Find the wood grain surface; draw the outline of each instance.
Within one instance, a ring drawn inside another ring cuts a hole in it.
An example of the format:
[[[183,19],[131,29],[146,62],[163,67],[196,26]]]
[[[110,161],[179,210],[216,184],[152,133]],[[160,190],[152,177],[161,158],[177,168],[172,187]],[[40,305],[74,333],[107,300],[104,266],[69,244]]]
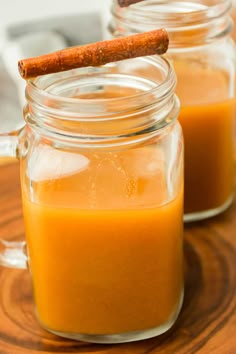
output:
[[[183,308],[175,326],[167,333],[161,336],[147,340],[133,343],[113,345],[97,345],[63,339],[50,334],[42,329],[35,318],[30,277],[28,271],[16,270],[0,268],[0,354],[39,354],[60,353],[123,354],[190,354],[194,353],[221,354],[236,354],[236,202],[226,213],[207,221],[191,224],[185,227],[185,261],[186,267],[185,298]],[[20,239],[24,233],[21,206],[18,164],[0,165],[0,238],[11,239]]]

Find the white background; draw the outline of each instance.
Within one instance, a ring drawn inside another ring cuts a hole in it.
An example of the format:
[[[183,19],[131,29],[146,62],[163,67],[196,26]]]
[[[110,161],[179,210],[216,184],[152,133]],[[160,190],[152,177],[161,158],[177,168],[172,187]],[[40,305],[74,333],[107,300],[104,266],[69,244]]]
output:
[[[111,0],[0,0],[1,9],[0,14],[0,26],[4,27],[9,24],[17,22],[27,21],[44,17],[50,17],[56,15],[70,14],[83,13],[88,11],[92,11],[96,10],[100,11],[103,16],[104,13],[109,7],[111,3]]]

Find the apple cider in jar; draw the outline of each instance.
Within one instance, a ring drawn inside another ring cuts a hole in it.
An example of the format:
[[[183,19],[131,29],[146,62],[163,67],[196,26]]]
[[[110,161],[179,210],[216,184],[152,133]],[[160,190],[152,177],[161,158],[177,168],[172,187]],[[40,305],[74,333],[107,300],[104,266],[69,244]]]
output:
[[[178,122],[179,102],[174,93],[176,78],[173,70],[168,61],[160,57],[145,57],[118,62],[95,68],[85,68],[37,78],[28,82],[27,87],[28,106],[25,111],[26,128],[25,135],[27,150],[21,160],[21,180],[26,237],[29,254],[29,265],[32,276],[37,315],[42,326],[53,333],[70,338],[101,343],[125,342],[152,337],[168,330],[176,320],[182,304],[183,295],[183,145],[181,128]]]
[[[150,30],[154,28],[165,27],[169,33],[170,41],[170,46],[166,56],[172,63],[177,75],[177,87],[176,91],[180,99],[181,107],[179,120],[183,130],[185,145],[185,190],[184,207],[185,221],[200,220],[217,214],[224,211],[232,203],[234,188],[234,171],[233,166],[234,144],[235,88],[235,47],[230,35],[232,27],[232,21],[229,14],[231,2],[227,0],[190,0],[180,1],[176,0],[168,1],[149,0],[139,2],[128,7],[119,7],[117,1],[113,1],[112,12],[112,20],[109,27],[112,35],[116,37]]]

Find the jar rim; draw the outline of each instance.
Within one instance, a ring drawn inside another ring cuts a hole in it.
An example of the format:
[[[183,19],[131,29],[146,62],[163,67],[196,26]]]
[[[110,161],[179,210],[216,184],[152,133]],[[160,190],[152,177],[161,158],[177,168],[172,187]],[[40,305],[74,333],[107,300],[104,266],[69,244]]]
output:
[[[187,46],[200,46],[208,43],[213,40],[222,38],[229,34],[232,30],[233,26],[232,20],[229,12],[231,8],[231,0],[154,0],[142,1],[127,7],[119,7],[116,0],[114,0],[112,7],[111,6],[112,19],[109,25],[110,32],[115,36],[121,36],[135,33],[148,31],[158,27],[165,27],[169,34],[170,40],[169,50],[175,48]]]
[[[78,114],[78,107],[91,108],[92,113],[97,107],[99,112],[99,108],[104,104],[122,102],[126,102],[127,106],[132,105],[136,102],[136,105],[144,99],[150,97],[150,95],[158,101],[162,100],[174,90],[176,83],[176,78],[174,70],[172,66],[168,60],[161,56],[152,56],[150,57],[143,57],[121,61],[123,62],[133,61],[136,60],[144,62],[147,64],[160,69],[160,67],[165,70],[165,74],[163,80],[155,84],[153,80],[153,86],[148,90],[143,91],[129,96],[111,98],[87,99],[75,97],[66,97],[52,93],[52,89],[53,85],[60,85],[60,81],[67,80],[71,80],[80,79],[83,75],[84,77],[88,74],[94,73],[94,75],[101,75],[104,68],[109,68],[109,64],[99,67],[91,67],[79,69],[75,69],[65,72],[41,76],[27,81],[26,90],[26,97],[29,104],[35,105],[47,108],[50,108],[51,112],[58,113],[59,110],[63,111],[64,108],[67,112]],[[112,65],[119,65],[120,62],[112,63]],[[104,114],[104,110],[100,113]],[[47,105],[50,101],[50,106]]]
[[[120,13],[121,14],[128,14],[132,12],[132,16],[138,16],[141,18],[145,16],[150,17],[147,19],[155,18],[155,24],[157,20],[156,13],[158,13],[161,22],[163,15],[163,20],[172,20],[177,21],[181,18],[182,24],[194,22],[206,19],[210,20],[221,16],[228,12],[231,8],[232,4],[231,0],[165,0],[150,0],[148,1],[142,1],[125,8],[119,8],[118,17]],[[154,6],[156,7],[157,11],[156,12]],[[173,5],[175,10],[173,12]]]

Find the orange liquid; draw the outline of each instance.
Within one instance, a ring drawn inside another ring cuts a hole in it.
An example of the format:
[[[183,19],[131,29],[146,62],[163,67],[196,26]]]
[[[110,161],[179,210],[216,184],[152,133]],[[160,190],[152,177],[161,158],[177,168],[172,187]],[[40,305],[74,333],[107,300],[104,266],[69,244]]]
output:
[[[151,158],[153,163],[152,149],[144,148],[142,156],[132,151],[123,154],[104,153],[100,158],[100,164],[96,162],[97,154],[86,154],[90,161],[89,167],[78,173],[53,180],[33,182],[34,202],[30,201],[23,187],[23,202],[26,234],[33,280],[35,300],[39,319],[46,328],[63,333],[110,334],[146,329],[163,325],[174,317],[179,307],[183,286],[182,219],[182,190],[168,202],[163,204],[167,197],[167,192],[163,175],[159,168],[154,171],[152,164],[149,171],[144,172],[143,165],[139,166],[140,161]],[[131,175],[136,176],[131,184]]]
[[[229,79],[225,73],[214,70],[195,63],[183,65],[176,63],[175,66],[178,78],[177,94],[179,95],[182,105],[179,121],[183,129],[185,148],[185,192],[184,209],[185,213],[190,213],[209,210],[222,206],[232,196],[233,190],[234,173],[233,168],[234,142],[234,119],[235,103],[234,99],[229,99]]]
[[[3,165],[16,162],[17,160],[14,158],[10,158],[0,157],[0,166]]]
[[[188,213],[213,209],[222,206],[233,193],[233,182],[234,178],[233,163],[233,123],[234,101],[224,101],[226,102],[206,105],[186,106],[181,109],[180,122],[183,128],[185,140],[185,212]]]

